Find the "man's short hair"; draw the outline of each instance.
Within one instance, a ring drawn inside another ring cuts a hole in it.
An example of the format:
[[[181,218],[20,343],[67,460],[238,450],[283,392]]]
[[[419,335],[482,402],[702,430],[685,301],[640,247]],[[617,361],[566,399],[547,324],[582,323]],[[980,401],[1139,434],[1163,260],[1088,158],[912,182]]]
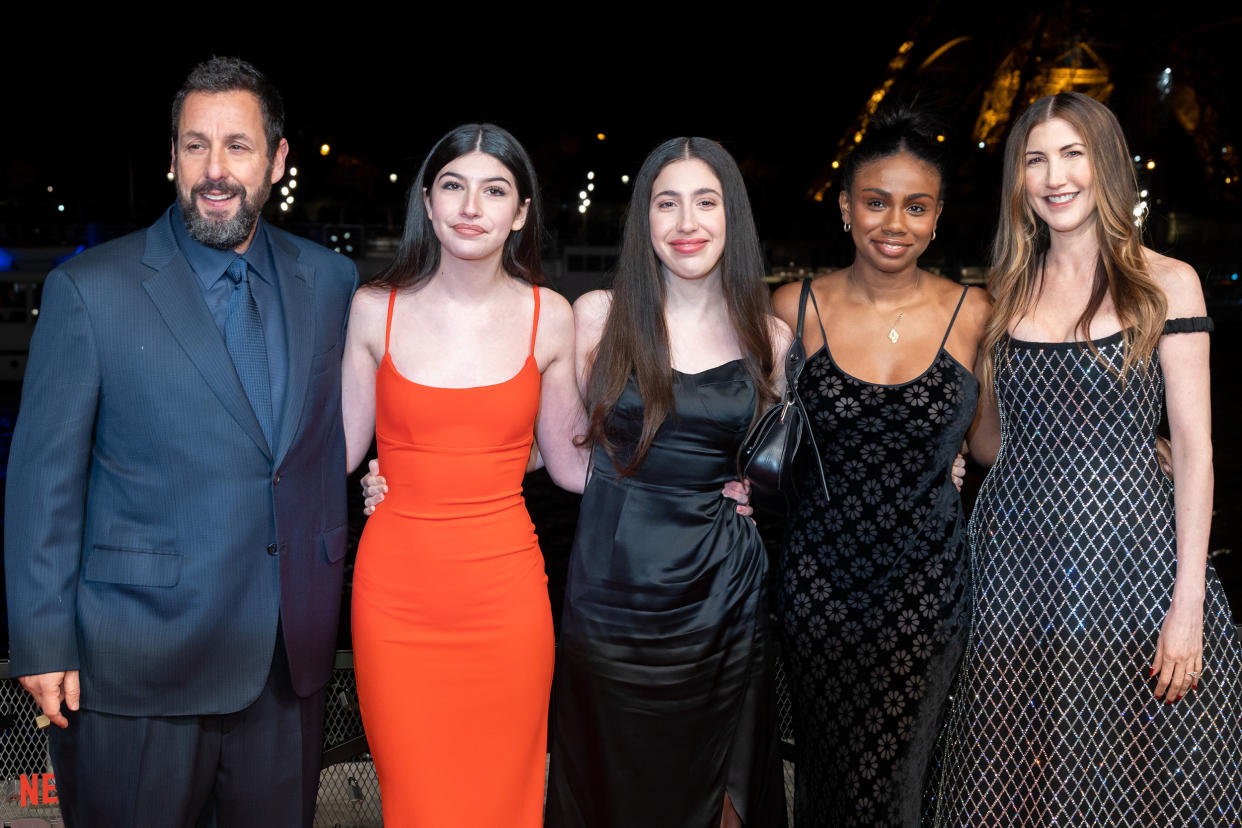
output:
[[[279,92],[267,77],[251,64],[239,58],[231,57],[213,57],[192,68],[174,99],[171,114],[171,131],[174,148],[177,141],[180,117],[185,99],[191,92],[220,93],[234,91],[248,91],[255,95],[259,102],[263,119],[269,159],[274,157],[284,132],[284,106]]]

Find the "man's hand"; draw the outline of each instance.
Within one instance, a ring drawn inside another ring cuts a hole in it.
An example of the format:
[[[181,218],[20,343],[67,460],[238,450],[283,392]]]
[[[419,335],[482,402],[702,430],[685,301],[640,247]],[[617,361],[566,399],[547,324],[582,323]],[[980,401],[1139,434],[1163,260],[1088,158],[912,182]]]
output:
[[[78,669],[58,672],[21,676],[17,680],[29,692],[52,723],[62,728],[68,728],[68,720],[61,711],[62,700],[71,711],[79,710],[80,695],[79,674]]]

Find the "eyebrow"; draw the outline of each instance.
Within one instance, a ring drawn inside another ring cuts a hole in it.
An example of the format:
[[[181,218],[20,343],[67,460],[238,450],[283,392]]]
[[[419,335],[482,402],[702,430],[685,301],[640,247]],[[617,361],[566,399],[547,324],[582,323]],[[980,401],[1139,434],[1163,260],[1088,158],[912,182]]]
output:
[[[935,195],[928,193],[912,193],[905,196],[905,202],[922,198],[936,199]],[[884,197],[892,198],[892,193],[877,187],[862,188],[864,192],[873,192]]]
[[[464,181],[468,180],[466,176],[450,170],[445,170],[436,180],[438,181],[446,177],[452,177]],[[494,176],[488,178],[480,179],[483,183],[502,182],[510,186],[514,186],[510,180],[503,176]]]
[[[1059,148],[1059,151],[1063,152],[1064,151],[1074,147],[1081,147],[1086,150],[1086,145],[1082,142],[1072,142]],[[1044,155],[1043,151],[1039,150],[1027,150],[1025,154],[1028,155]]]
[[[723,198],[722,194],[714,188],[700,188],[693,191],[692,195],[695,196],[710,194]],[[682,195],[679,191],[665,190],[651,196],[654,199],[669,196],[676,197]]]
[[[244,132],[237,132],[225,136],[223,140],[227,143],[239,140],[254,143],[254,139]],[[209,136],[201,132],[193,130],[188,130],[182,134],[180,140],[191,139],[206,141],[210,140]]]

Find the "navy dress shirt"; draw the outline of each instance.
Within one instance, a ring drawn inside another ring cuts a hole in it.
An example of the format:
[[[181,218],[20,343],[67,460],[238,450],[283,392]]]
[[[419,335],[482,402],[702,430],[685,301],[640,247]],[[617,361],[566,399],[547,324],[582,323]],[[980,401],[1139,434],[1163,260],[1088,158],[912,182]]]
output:
[[[275,264],[264,220],[260,219],[250,245],[241,256],[248,264],[251,274],[251,289],[259,308],[267,353],[273,414],[273,453],[278,445],[286,386],[288,358],[282,305]],[[168,217],[179,246],[197,277],[208,309],[223,339],[226,315],[233,284],[226,271],[230,263],[240,256],[232,250],[224,251],[213,249],[195,241],[188,235],[180,207],[175,204]]]

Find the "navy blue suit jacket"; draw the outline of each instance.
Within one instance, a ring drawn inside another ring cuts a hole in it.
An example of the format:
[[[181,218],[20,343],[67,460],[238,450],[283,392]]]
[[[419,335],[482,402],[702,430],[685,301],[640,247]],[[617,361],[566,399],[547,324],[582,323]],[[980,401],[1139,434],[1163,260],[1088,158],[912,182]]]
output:
[[[31,348],[10,457],[5,516],[5,558],[13,676],[79,668],[83,707],[110,713],[144,716],[225,713],[244,708],[262,689],[272,663],[279,613],[295,691],[309,696],[329,679],[336,637],[347,527],[340,373],[345,321],[358,274],[349,259],[269,226],[285,320],[289,374],[279,446],[269,449],[191,268],[176,243],[166,214],[151,227],[80,254],[49,274]]]

